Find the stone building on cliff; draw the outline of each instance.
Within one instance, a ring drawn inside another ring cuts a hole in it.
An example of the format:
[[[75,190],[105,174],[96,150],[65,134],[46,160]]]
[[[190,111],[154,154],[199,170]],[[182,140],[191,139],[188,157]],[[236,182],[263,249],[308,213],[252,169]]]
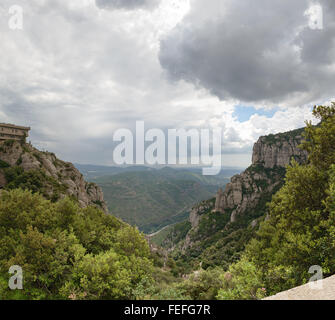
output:
[[[21,140],[25,141],[28,136],[29,130],[30,132],[30,127],[26,127],[14,125],[12,124],[0,123],[0,141],[7,140],[16,140],[21,141]]]

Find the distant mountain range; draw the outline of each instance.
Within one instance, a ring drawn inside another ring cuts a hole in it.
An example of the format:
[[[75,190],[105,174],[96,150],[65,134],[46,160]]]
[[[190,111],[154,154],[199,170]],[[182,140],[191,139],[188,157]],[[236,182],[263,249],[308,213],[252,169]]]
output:
[[[200,168],[177,168],[165,167],[156,169],[151,167],[142,166],[122,167],[115,167],[88,165],[76,165],[76,166],[82,173],[88,181],[94,182],[102,188],[105,200],[111,213],[132,225],[138,226],[140,230],[146,233],[153,233],[168,225],[178,222],[183,221],[187,219],[192,206],[199,201],[213,197],[219,187],[222,187],[229,182],[230,177],[241,171],[241,168],[224,168],[218,176],[203,176]]]
[[[163,170],[166,172],[191,172],[197,174],[202,175],[202,167],[166,167],[168,166],[160,167],[151,167],[138,165],[130,166],[105,166],[86,164],[74,164],[79,171],[83,174],[85,178],[94,179],[105,176],[109,176],[129,172],[143,172],[149,171],[153,172]],[[215,176],[217,178],[228,178],[240,172],[246,168],[239,167],[223,167],[219,175]]]

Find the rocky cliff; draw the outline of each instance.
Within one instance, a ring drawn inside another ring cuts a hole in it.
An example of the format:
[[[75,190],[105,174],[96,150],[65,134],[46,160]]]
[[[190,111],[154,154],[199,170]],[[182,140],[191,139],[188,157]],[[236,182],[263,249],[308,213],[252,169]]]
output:
[[[302,135],[303,129],[299,129],[292,131],[288,132],[279,134],[260,137],[253,147],[252,164],[255,165],[260,165],[265,168],[286,167],[290,162],[293,158],[300,163],[301,163],[307,160],[307,153],[298,147],[301,143],[302,139]]]
[[[80,206],[85,207],[89,205],[95,205],[107,212],[107,207],[104,201],[102,190],[96,184],[86,182],[80,172],[75,168],[73,164],[59,160],[53,153],[39,151],[30,144],[23,143],[16,141],[8,140],[0,142],[0,188],[17,188],[15,187],[27,188],[41,193],[47,198],[56,201],[67,195],[78,200]]]
[[[227,213],[231,214],[231,222],[235,222],[238,215],[242,215],[247,211],[257,207],[261,199],[266,194],[272,194],[282,185],[285,174],[285,167],[294,159],[299,163],[304,163],[307,159],[307,153],[298,147],[302,141],[302,133],[303,129],[299,129],[293,131],[272,135],[260,137],[258,141],[254,144],[252,159],[252,165],[242,173],[233,177],[223,192],[219,190],[217,197],[215,210],[223,213]]]

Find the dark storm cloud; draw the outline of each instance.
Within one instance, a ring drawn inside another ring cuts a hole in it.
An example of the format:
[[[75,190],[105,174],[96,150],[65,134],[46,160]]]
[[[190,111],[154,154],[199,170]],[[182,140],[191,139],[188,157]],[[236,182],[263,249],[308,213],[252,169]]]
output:
[[[128,10],[143,9],[151,9],[157,6],[159,2],[159,0],[96,0],[96,4],[99,8],[108,9],[124,9]]]
[[[324,30],[313,30],[308,25],[309,17],[304,14],[310,5],[310,1],[304,0],[258,0],[256,4],[254,0],[234,1],[211,0],[211,6],[207,5],[201,0],[194,0],[192,9],[182,22],[166,37],[161,41],[160,60],[162,66],[167,70],[170,77],[176,80],[183,79],[206,88],[221,99],[236,98],[245,101],[267,101],[279,103],[284,101],[293,95],[301,95],[301,103],[309,103],[312,99],[328,97],[333,90],[329,82],[335,80],[335,70],[328,67],[335,61],[335,50],[334,41],[335,37],[334,22],[335,5],[333,0],[325,0],[320,2],[323,8],[324,16]]]

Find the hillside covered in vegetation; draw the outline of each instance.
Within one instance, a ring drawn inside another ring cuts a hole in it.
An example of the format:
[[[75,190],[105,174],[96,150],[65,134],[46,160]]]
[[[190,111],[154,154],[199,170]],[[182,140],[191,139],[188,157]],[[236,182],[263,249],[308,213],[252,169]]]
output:
[[[132,167],[128,169],[123,169],[124,172],[89,179],[93,182],[97,184],[102,188],[106,202],[110,211],[115,215],[131,225],[136,225],[142,231],[147,234],[152,233],[168,225],[186,220],[193,205],[198,202],[209,198],[213,196],[218,188],[224,186],[229,180],[230,176],[237,172],[232,170],[223,170],[221,174],[217,176],[203,176],[200,170],[175,169],[168,167],[158,169],[143,167]],[[98,173],[100,172],[88,174],[91,176]]]
[[[0,141],[0,187],[9,190],[18,188],[25,189],[40,193],[46,198],[54,202],[68,196],[77,201],[81,207],[85,207],[89,205],[95,205],[107,212],[107,207],[104,201],[102,190],[95,183],[86,182],[82,174],[76,169],[72,163],[62,161],[55,156],[55,154],[48,152],[43,152],[26,143],[12,140]]]

